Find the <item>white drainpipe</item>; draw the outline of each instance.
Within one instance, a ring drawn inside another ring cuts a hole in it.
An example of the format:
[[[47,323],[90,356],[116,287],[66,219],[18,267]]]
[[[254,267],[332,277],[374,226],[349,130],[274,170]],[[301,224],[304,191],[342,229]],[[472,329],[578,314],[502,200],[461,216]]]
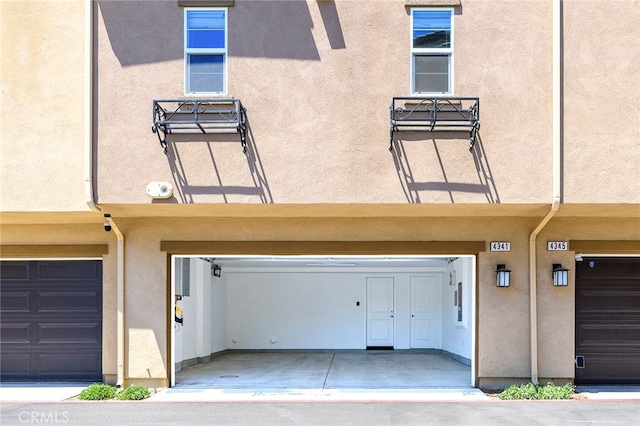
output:
[[[553,189],[553,197],[551,209],[531,234],[529,240],[530,301],[531,349],[531,382],[535,384],[539,383],[538,358],[537,305],[537,276],[536,241],[538,234],[557,212],[561,203],[561,189],[560,185],[561,173],[561,102],[562,89],[561,84],[561,68],[562,52],[561,43],[562,39],[561,28],[561,0],[552,0],[552,7],[552,55],[553,59],[552,82],[552,121]]]
[[[84,85],[85,103],[85,200],[90,209],[104,215],[117,237],[117,379],[116,386],[122,387],[124,383],[125,344],[124,303],[124,284],[125,246],[124,235],[112,217],[106,215],[103,211],[95,202],[93,187],[93,81],[93,0],[85,0],[85,80]]]
[[[109,217],[109,221],[113,230],[117,237],[117,378],[116,387],[124,387],[125,341],[124,295],[125,277],[125,241],[124,236],[120,229],[117,225],[113,218]]]

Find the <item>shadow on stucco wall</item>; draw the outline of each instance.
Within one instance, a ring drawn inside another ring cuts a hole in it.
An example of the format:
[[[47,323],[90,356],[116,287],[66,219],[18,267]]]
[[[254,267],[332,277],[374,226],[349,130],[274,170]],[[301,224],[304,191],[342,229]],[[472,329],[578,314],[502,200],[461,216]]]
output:
[[[346,47],[341,25],[336,7],[333,1],[327,2],[317,2],[317,3],[329,42],[332,49],[345,49]]]
[[[290,59],[320,61],[320,56],[312,33],[313,23],[312,18],[306,1],[284,1],[280,0],[246,1],[235,1],[234,7],[229,8],[229,55],[241,57],[282,58]]]
[[[229,8],[228,26],[229,56],[244,57],[277,58],[319,61],[320,57],[312,32],[314,24],[307,3],[303,1],[290,1],[272,0],[254,1],[235,1],[235,6]],[[105,25],[111,47],[122,67],[183,59],[184,55],[184,8],[178,6],[177,1],[155,0],[134,1],[98,0],[97,4]],[[337,49],[346,48],[340,23],[335,6],[332,2],[326,5],[319,5],[322,20],[332,48]]]
[[[404,193],[409,203],[416,204],[433,202],[428,194],[436,192],[446,193],[451,204],[456,203],[455,193],[483,194],[488,204],[501,203],[498,193],[480,136],[478,133],[471,154],[477,175],[477,181],[453,182],[449,180],[447,169],[443,160],[438,142],[450,143],[447,139],[457,139],[457,137],[438,137],[431,140],[436,161],[431,163],[431,170],[439,167],[442,177],[442,181],[420,181],[419,173],[412,168],[411,162],[423,161],[419,158],[412,158],[404,143],[428,143],[420,137],[415,138],[393,139],[392,144],[392,152],[394,164]]]
[[[487,187],[489,191],[487,194],[487,201],[490,203],[501,203],[496,183],[495,183],[489,162],[487,159],[486,155],[480,134],[476,134],[476,139],[472,153],[479,181]]]
[[[183,10],[177,6],[177,1],[128,1],[98,0],[97,3],[105,25],[111,47],[120,64],[124,67],[128,66],[152,63],[175,60],[183,58]]]
[[[246,154],[243,154],[240,142],[235,140],[234,136],[217,134],[195,135],[167,135],[167,158],[176,187],[178,197],[181,203],[190,204],[201,202],[214,202],[232,203],[240,197],[244,199],[256,199],[263,204],[270,204],[274,203],[262,162],[254,138],[249,119],[247,118]],[[248,175],[240,170],[235,170],[233,175],[229,176],[224,171],[225,158],[222,154],[218,159],[214,153],[214,147],[218,144],[228,144],[237,145],[231,148],[237,151],[237,155],[245,155]],[[192,147],[196,145],[205,144],[208,157],[199,156],[194,162],[193,156],[185,152],[189,149],[180,150],[180,145],[184,142]],[[208,176],[207,180],[211,184],[192,184],[189,175]],[[205,169],[211,167],[210,172]]]

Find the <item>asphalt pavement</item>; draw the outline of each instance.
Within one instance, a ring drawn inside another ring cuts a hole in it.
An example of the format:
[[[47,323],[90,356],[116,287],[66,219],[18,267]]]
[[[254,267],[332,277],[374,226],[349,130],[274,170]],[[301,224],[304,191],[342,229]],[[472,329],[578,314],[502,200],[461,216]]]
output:
[[[579,399],[564,401],[503,401],[493,398],[476,388],[390,389],[201,389],[189,387],[160,390],[144,401],[81,401],[75,398],[87,383],[24,383],[20,384],[0,384],[0,425],[50,424],[93,425],[332,425],[525,425],[611,426],[640,426],[640,387],[577,387]]]
[[[640,426],[640,401],[579,400],[563,401],[496,401],[401,402],[393,401],[358,402],[157,402],[147,400],[120,402],[86,402],[82,401],[3,403],[0,407],[0,425],[44,424],[95,425],[272,425],[437,425],[455,426],[460,425],[486,426],[499,425],[553,425]]]

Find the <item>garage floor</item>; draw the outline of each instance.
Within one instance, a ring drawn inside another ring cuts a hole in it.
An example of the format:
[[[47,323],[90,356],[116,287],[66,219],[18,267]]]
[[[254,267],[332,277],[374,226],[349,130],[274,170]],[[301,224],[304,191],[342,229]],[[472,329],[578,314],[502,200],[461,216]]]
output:
[[[189,366],[176,373],[176,387],[199,389],[351,389],[414,389],[450,387],[454,388],[469,387],[471,382],[470,367],[462,363],[440,354],[402,353],[383,351],[368,351],[355,353],[329,352],[237,353],[225,354],[210,361]]]

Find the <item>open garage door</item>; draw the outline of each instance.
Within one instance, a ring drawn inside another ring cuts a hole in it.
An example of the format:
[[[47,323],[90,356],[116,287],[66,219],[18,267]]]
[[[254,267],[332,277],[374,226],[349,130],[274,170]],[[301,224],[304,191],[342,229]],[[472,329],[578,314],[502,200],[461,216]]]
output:
[[[620,258],[606,257],[585,257],[576,264],[576,384],[640,384],[640,258],[624,257]]]
[[[98,260],[41,260],[37,261],[0,261],[0,314],[1,332],[0,381],[102,381],[102,262]]]
[[[475,256],[248,256],[202,255],[175,257],[172,283],[181,322],[174,322],[173,339],[174,368],[178,371],[197,363],[206,362],[219,354],[250,352],[331,352],[364,354],[382,349],[405,355],[415,353],[441,355],[463,365],[466,372],[461,382],[459,372],[450,378],[449,386],[469,386],[474,384],[474,355]],[[220,376],[237,376],[233,372],[226,374],[218,372]],[[447,379],[438,382],[440,386],[447,386]]]

